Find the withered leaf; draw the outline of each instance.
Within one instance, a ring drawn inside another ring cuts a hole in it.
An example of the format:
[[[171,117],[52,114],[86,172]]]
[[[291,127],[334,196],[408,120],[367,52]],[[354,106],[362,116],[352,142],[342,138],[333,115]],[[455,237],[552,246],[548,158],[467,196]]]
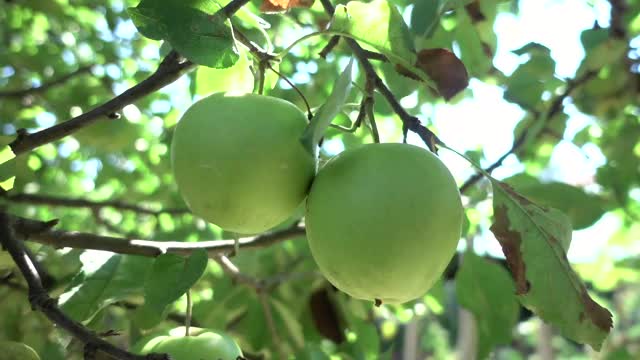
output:
[[[516,295],[521,303],[544,320],[559,328],[562,333],[573,340],[591,345],[594,349],[599,350],[612,327],[612,315],[608,310],[595,302],[589,295],[585,286],[571,267],[566,255],[570,241],[572,228],[568,217],[556,209],[540,207],[516,192],[505,183],[491,179],[494,195],[493,205],[495,221],[491,229],[501,245],[516,286]]]
[[[312,6],[315,0],[263,0],[260,10],[266,13],[273,13],[286,11],[292,8],[308,8]]]
[[[435,48],[433,49],[424,49],[418,52],[415,67],[421,70],[429,76],[435,83],[438,91],[447,101],[468,86],[469,80],[467,71],[461,60],[456,57],[451,51],[441,48]],[[408,69],[400,65],[396,65],[396,70],[401,74],[415,80],[421,80],[419,76]]]
[[[425,49],[418,52],[417,60],[415,66],[424,71],[435,83],[440,94],[447,100],[448,100],[467,87],[469,83],[469,77],[466,69],[461,60],[456,57],[451,51],[441,48]]]

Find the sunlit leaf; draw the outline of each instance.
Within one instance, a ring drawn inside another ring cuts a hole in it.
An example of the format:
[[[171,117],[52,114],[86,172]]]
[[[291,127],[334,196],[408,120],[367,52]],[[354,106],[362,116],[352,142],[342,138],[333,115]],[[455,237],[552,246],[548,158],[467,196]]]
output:
[[[589,295],[584,285],[571,267],[566,256],[566,245],[571,235],[571,226],[568,219],[562,217],[560,213],[549,211],[536,205],[517,193],[507,185],[496,180],[492,180],[494,196],[494,222],[491,229],[501,245],[515,283],[516,293],[520,302],[544,320],[559,328],[564,335],[577,341],[591,345],[596,350],[600,349],[612,326],[612,316],[609,311],[595,302]]]
[[[345,5],[338,5],[335,10],[334,16],[329,26],[328,30],[333,32],[340,33],[353,38],[371,47],[385,55],[390,61],[407,69],[414,70],[414,66],[417,57],[410,33],[399,11],[391,2],[384,0],[375,0],[369,3],[352,1]],[[428,80],[425,75],[415,71],[421,79]]]
[[[316,150],[320,140],[331,123],[336,116],[341,110],[346,101],[351,89],[353,65],[353,58],[347,66],[335,84],[331,94],[314,116],[310,123],[301,137],[301,141],[308,151],[315,156]]]
[[[560,210],[568,216],[574,229],[583,229],[593,225],[604,214],[605,210],[603,201],[596,196],[588,194],[582,189],[563,183],[556,182],[542,183],[533,177],[523,175],[504,180],[515,188],[514,189],[539,205],[550,207]]]
[[[192,0],[186,1],[173,0],[160,2],[152,0],[142,0],[137,7],[128,9],[131,17],[141,34],[155,40],[167,40],[175,50],[197,64],[215,68],[227,68],[236,63],[239,57],[235,46],[230,23],[224,15],[215,13],[221,8],[214,2]]]
[[[172,254],[165,254],[156,258],[144,284],[144,293],[145,303],[139,310],[137,319],[139,324],[145,328],[149,328],[154,326],[162,320],[166,314],[166,310],[169,305],[177,300],[189,290],[202,275],[207,266],[208,258],[207,253],[203,250],[193,252],[188,258]]]
[[[130,296],[137,295],[142,295],[146,276],[153,263],[153,259],[139,256],[121,255],[114,255],[103,261],[103,256],[99,252],[85,253],[83,262],[85,266],[82,272],[78,274],[67,291],[60,298],[61,308],[67,315],[78,321],[89,321],[97,313],[106,306],[125,299]]]
[[[195,92],[198,96],[204,97],[217,92],[248,93],[252,92],[254,85],[254,77],[250,67],[251,63],[247,54],[241,54],[238,62],[229,68],[223,69],[216,69],[205,67],[199,67],[196,71],[194,82]]]
[[[11,141],[13,137],[0,136],[0,191],[8,191],[12,189],[14,184],[16,173],[16,157],[12,150],[8,145]]]

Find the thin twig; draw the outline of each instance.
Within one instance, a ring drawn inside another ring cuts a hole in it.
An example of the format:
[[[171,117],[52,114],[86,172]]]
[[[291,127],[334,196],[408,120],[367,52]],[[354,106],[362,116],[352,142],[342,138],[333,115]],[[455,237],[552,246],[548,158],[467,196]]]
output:
[[[192,242],[170,241],[156,241],[132,239],[117,237],[97,235],[88,233],[55,230],[50,227],[45,227],[45,223],[39,221],[21,218],[12,218],[12,223],[18,238],[51,246],[58,248],[67,247],[79,249],[88,249],[108,251],[121,254],[137,255],[154,257],[166,253],[187,255],[196,250],[203,249],[213,257],[220,254],[224,254],[234,251],[234,240],[219,240]],[[276,243],[302,236],[306,233],[303,227],[295,226],[283,230],[252,237],[239,238],[239,246],[243,249],[262,248]]]
[[[305,104],[307,111],[307,116],[309,120],[313,117],[312,111],[310,106],[305,96],[299,88],[285,76],[281,73],[273,68],[273,67],[269,62],[265,65],[272,71],[276,74],[295,90],[302,99]]]
[[[411,115],[400,105],[399,101],[391,91],[384,83],[373,67],[368,58],[368,53],[353,39],[346,38],[344,39],[352,50],[354,54],[358,59],[369,81],[373,81],[377,89],[389,104],[395,113],[399,116],[403,123],[403,131],[411,131],[417,134],[429,148],[432,151],[436,151],[435,145],[441,142],[433,132],[420,123],[420,120],[416,117]],[[335,9],[329,0],[320,0],[325,10],[329,15],[333,16]]]
[[[17,240],[11,226],[11,218],[4,212],[0,212],[0,242],[9,253],[20,270],[27,283],[28,287],[29,300],[34,310],[39,310],[51,321],[71,334],[89,348],[102,351],[118,359],[125,360],[170,360],[167,354],[136,355],[119,348],[104,340],[88,329],[81,324],[71,319],[62,312],[57,305],[57,302],[48,295],[41,282],[38,274],[31,260],[25,253],[23,244]]]
[[[69,198],[50,195],[18,193],[13,194],[7,193],[4,197],[0,196],[0,199],[4,198],[8,201],[16,203],[23,203],[44,205],[77,208],[86,208],[94,210],[99,210],[105,208],[113,208],[119,210],[124,210],[147,215],[157,216],[164,213],[171,215],[179,215],[191,213],[189,209],[185,208],[170,208],[154,210],[147,207],[128,203],[117,200],[100,201],[96,201],[79,198]]]
[[[375,143],[380,143],[380,139],[375,119],[374,104],[374,99],[373,95],[375,88],[375,84],[368,77],[365,86],[365,96],[363,100],[363,108],[365,112],[371,128],[373,139]]]
[[[363,52],[368,59],[381,61],[383,62],[387,62],[389,61],[386,56],[380,53],[374,52],[375,51],[365,50],[363,48]]]
[[[591,71],[572,81],[568,81],[566,89],[553,100],[546,114],[542,115],[545,118],[541,121],[549,122],[555,116],[562,111],[564,100],[569,97],[574,90],[587,82],[597,75],[596,71]],[[514,141],[511,148],[485,169],[486,173],[490,173],[502,165],[506,158],[515,153],[525,144],[530,130],[536,122],[535,118],[519,135]],[[483,175],[479,173],[476,173],[464,182],[462,186],[459,189],[461,193],[465,193],[468,189],[482,179]],[[542,134],[542,132],[534,135],[538,136]],[[542,116],[537,113],[536,117]]]
[[[86,73],[90,73],[93,65],[88,66],[84,66],[70,73],[36,87],[29,88],[17,90],[0,91],[0,98],[21,98],[29,95],[33,95],[42,93],[56,86],[61,85],[70,80],[78,76]]]
[[[318,54],[321,58],[326,59],[327,55],[338,45],[340,39],[340,35],[333,35],[323,49]]]
[[[231,17],[233,15],[241,8],[245,5],[251,1],[249,0],[234,0],[229,3],[222,9],[220,11],[226,15],[227,17]]]

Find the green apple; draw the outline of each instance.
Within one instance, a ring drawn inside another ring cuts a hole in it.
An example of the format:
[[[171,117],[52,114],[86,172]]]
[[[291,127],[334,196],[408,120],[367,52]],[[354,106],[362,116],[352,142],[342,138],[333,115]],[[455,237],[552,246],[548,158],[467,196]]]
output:
[[[173,360],[236,360],[243,357],[242,351],[233,339],[227,335],[204,329],[195,328],[191,328],[191,336],[183,336],[184,332],[184,327],[173,329],[170,335],[160,336],[145,340],[140,344],[134,346],[135,351],[142,354],[155,353],[166,353],[170,355]]]
[[[304,200],[315,171],[315,162],[313,156],[305,150],[299,139],[307,124],[306,116],[293,104],[277,98],[252,94],[235,95],[216,93],[197,102],[188,109],[179,122],[174,133],[171,152],[172,164],[176,182],[183,198],[194,214],[226,230],[242,234],[253,234],[263,232],[285,221]]]
[[[11,341],[0,341],[0,359],[5,360],[40,360],[40,358],[34,349],[23,343]]]
[[[319,172],[314,181],[307,200],[306,229],[311,252],[322,273],[334,286],[355,298],[380,301],[384,303],[403,303],[424,295],[438,279],[454,254],[461,235],[463,212],[459,192],[454,179],[444,164],[433,153],[413,145],[385,143],[365,145],[356,149],[343,152],[328,162]]]

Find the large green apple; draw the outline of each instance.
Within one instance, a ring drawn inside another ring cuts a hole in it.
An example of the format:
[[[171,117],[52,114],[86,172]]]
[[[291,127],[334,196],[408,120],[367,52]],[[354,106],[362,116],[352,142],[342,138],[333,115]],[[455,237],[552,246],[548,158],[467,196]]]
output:
[[[315,162],[312,155],[307,152],[299,140],[307,124],[306,116],[294,105],[281,99],[253,94],[233,95],[222,93],[216,93],[197,102],[189,108],[177,125],[172,142],[172,162],[175,178],[181,194],[193,213],[226,230],[244,234],[260,233],[286,220],[304,200],[315,171]]]
[[[178,328],[171,331],[171,335],[160,336],[142,341],[145,342],[134,346],[134,351],[142,354],[155,353],[166,353],[170,355],[173,360],[234,360],[241,359],[243,355],[241,350],[232,338],[227,335],[204,329],[191,328],[191,336],[182,336],[184,333],[184,328]]]
[[[0,341],[0,359],[5,360],[40,360],[40,358],[36,352],[36,351],[27,345],[19,342],[9,341]]]
[[[312,254],[322,273],[333,285],[355,298],[381,301],[385,303],[402,303],[423,296],[438,279],[453,256],[460,238],[463,212],[458,189],[452,175],[438,157],[426,150],[412,145],[386,143],[365,145],[354,150],[345,151],[330,161],[320,170],[313,183],[307,203],[306,228]]]

